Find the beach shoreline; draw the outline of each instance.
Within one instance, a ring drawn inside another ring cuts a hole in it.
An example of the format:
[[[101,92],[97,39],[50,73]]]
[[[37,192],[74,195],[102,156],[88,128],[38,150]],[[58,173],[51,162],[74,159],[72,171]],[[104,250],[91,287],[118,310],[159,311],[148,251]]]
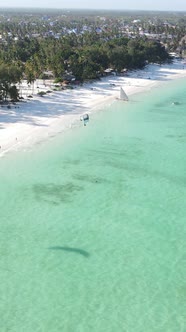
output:
[[[80,118],[82,114],[86,113],[90,114],[115,101],[119,95],[120,86],[124,89],[130,100],[130,96],[138,93],[142,93],[146,91],[150,91],[152,88],[170,80],[186,77],[186,71],[182,61],[175,61],[174,63],[160,66],[155,64],[149,65],[144,69],[130,72],[127,76],[108,76],[94,82],[85,84],[72,90],[68,89],[60,91],[54,91],[42,97],[37,94],[38,90],[43,91],[49,90],[49,86],[41,81],[36,82],[37,88],[31,99],[20,102],[10,108],[0,105],[0,157],[12,151],[17,151],[21,149],[30,147],[39,142],[47,140],[51,137],[63,132],[80,124]]]

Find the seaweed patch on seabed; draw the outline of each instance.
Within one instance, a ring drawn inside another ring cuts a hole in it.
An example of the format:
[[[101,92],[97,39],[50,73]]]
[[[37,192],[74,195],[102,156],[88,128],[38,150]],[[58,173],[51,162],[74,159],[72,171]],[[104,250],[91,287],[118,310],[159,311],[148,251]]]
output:
[[[73,177],[75,180],[91,183],[101,184],[102,183],[108,183],[111,181],[109,181],[105,178],[94,176],[93,176],[89,174],[74,174]]]
[[[68,167],[70,166],[74,167],[72,166],[77,165],[78,165],[82,163],[82,160],[76,159],[67,159],[69,160],[64,160],[63,163],[63,167],[61,168],[66,169],[70,168]]]
[[[76,192],[84,190],[83,189],[83,187],[72,183],[68,183],[60,185],[54,184],[48,183],[50,184],[37,184],[33,186],[33,189],[36,199],[42,201],[49,203],[53,205],[58,205],[65,202],[70,202],[72,201],[72,197]]]
[[[177,141],[180,142],[182,142],[186,140],[186,134],[178,135],[173,135],[169,134],[164,136],[167,138],[172,138]]]

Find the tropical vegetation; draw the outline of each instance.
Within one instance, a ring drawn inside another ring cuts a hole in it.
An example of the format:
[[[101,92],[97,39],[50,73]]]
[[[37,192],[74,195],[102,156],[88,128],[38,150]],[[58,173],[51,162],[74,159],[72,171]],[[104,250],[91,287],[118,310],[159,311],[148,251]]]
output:
[[[30,84],[39,78],[47,79],[49,71],[55,81],[60,82],[66,79],[70,76],[76,81],[82,82],[88,79],[95,79],[105,75],[106,69],[111,68],[117,75],[124,71],[142,68],[148,63],[157,63],[161,64],[167,61],[171,61],[169,54],[172,44],[168,34],[176,32],[179,37],[182,41],[182,48],[186,44],[183,38],[185,31],[184,21],[180,23],[180,27],[167,24],[163,25],[157,22],[157,24],[150,24],[149,20],[145,19],[145,14],[140,17],[140,26],[136,21],[130,28],[130,35],[123,32],[123,18],[119,17],[107,15],[104,19],[95,15],[83,17],[75,15],[69,19],[67,15],[60,15],[64,20],[59,19],[59,14],[55,13],[53,20],[44,17],[39,13],[29,16],[21,13],[18,15],[12,14],[13,20],[6,19],[6,14],[0,22],[0,100],[6,100],[9,98],[16,101],[19,97],[18,89],[20,81],[24,78]],[[155,37],[149,38],[144,34],[140,34],[140,29],[163,36],[164,41]],[[54,17],[58,17],[55,22]],[[98,23],[100,27],[98,30]]]

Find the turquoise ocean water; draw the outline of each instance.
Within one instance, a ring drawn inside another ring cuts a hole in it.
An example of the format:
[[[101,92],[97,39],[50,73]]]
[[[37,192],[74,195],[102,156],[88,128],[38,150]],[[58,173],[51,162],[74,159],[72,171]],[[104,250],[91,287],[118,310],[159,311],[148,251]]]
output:
[[[0,332],[140,332],[186,332],[185,314],[186,310],[185,258],[186,212],[186,79],[166,83],[159,88],[155,88],[150,92],[133,96],[129,103],[116,102],[104,109],[92,115],[89,123],[86,127],[80,126],[26,151],[9,154],[0,161]]]

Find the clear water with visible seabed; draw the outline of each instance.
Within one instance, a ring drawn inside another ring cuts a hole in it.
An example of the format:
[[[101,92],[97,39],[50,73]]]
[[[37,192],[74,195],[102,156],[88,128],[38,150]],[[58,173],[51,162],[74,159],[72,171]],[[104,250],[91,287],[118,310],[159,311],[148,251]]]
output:
[[[116,102],[101,111],[91,115],[89,124],[83,128],[82,123],[77,127],[29,150],[10,154],[0,160],[0,332],[159,332],[186,332],[185,312],[186,286],[185,282],[186,270],[185,260],[186,216],[186,79],[166,83],[160,87],[139,95],[135,95],[129,103]]]

